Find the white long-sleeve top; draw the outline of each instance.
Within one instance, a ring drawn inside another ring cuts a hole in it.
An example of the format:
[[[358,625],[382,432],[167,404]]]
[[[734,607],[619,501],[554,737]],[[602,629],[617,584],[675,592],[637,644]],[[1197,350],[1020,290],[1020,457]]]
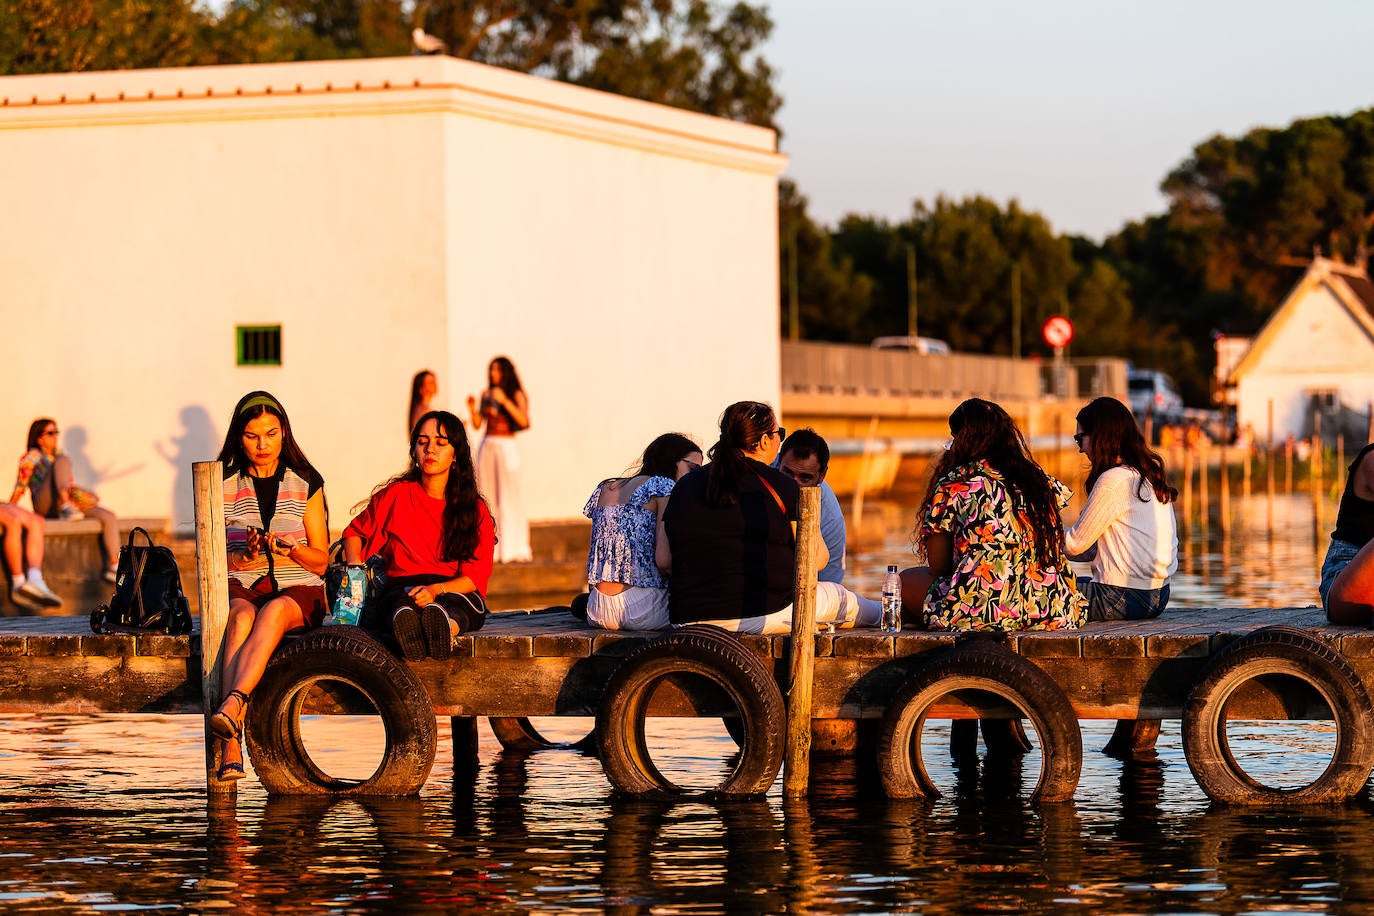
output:
[[[1177,569],[1177,540],[1175,516],[1171,505],[1160,503],[1148,483],[1143,484],[1141,474],[1133,468],[1119,466],[1106,471],[1098,478],[1089,494],[1087,503],[1077,520],[1065,533],[1066,550],[1072,555],[1081,554],[1096,543],[1097,555],[1091,562],[1092,580],[1103,584],[1145,590],[1161,589]]]

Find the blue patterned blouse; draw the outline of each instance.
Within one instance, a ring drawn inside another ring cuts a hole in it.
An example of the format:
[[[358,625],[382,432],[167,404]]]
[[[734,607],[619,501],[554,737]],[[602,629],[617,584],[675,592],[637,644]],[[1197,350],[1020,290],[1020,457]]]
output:
[[[667,583],[654,562],[657,516],[645,506],[653,497],[667,497],[672,491],[675,482],[664,476],[651,477],[637,488],[625,504],[598,507],[601,486],[592,493],[582,513],[592,520],[592,533],[587,566],[588,583],[617,582],[636,587],[667,588]]]

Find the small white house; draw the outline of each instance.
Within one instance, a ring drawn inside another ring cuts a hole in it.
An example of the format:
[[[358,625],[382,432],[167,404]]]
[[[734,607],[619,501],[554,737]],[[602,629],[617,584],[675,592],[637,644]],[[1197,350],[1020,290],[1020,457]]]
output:
[[[1374,397],[1374,286],[1365,269],[1318,257],[1255,337],[1231,372],[1230,382],[1235,388],[1238,424],[1252,426],[1258,442],[1265,441],[1272,404],[1274,440],[1311,435],[1315,416],[1320,415],[1324,435],[1330,440],[1338,428],[1353,438],[1363,438],[1368,408]]]
[[[531,519],[575,518],[596,482],[629,468],[652,436],[676,429],[711,444],[720,410],[734,399],[779,399],[777,177],[785,165],[772,131],[450,58],[409,58],[0,77],[0,302],[7,331],[0,403],[0,473],[22,454],[27,424],[39,415],[57,418],[81,482],[125,514],[193,519],[190,463],[216,456],[235,400],[250,389],[269,389],[287,405],[300,444],[325,477],[335,528],[378,482],[404,468],[409,380],[421,368],[436,371],[441,389],[436,403],[465,417],[464,397],[481,391],[492,356],[511,357],[530,397],[532,428],[520,437],[524,496]]]

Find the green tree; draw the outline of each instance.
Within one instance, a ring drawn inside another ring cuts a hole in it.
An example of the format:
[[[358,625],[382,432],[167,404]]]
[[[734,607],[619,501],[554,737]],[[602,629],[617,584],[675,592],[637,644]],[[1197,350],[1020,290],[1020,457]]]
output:
[[[799,306],[801,339],[855,341],[862,339],[873,292],[873,283],[870,278],[855,271],[851,260],[833,254],[830,233],[811,219],[807,212],[807,200],[790,180],[782,180],[779,189],[779,242],[782,307],[781,312],[781,330],[784,336],[790,336],[790,305],[793,293],[793,277]]]
[[[204,43],[211,20],[189,0],[8,0],[0,5],[0,73],[13,74],[125,69],[149,67],[187,66],[211,62]]]

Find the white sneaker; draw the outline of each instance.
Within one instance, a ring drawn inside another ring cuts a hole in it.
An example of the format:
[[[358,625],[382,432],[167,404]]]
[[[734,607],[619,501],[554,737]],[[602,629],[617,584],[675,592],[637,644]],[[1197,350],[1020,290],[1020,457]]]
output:
[[[61,607],[62,599],[54,593],[41,581],[37,583],[28,580],[13,590],[14,594],[23,595],[37,602],[41,607]]]
[[[23,591],[21,586],[11,586],[10,595],[11,600],[16,606],[30,610],[40,610],[44,608],[43,604]]]

